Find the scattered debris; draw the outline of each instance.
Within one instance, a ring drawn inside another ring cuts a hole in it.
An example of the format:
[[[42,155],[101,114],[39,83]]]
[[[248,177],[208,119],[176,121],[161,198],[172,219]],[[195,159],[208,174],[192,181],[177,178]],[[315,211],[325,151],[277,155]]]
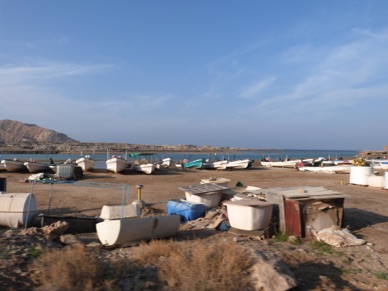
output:
[[[356,238],[347,228],[340,229],[336,226],[332,226],[334,227],[323,229],[316,233],[316,237],[318,241],[324,241],[324,242],[333,246],[340,247],[345,247],[361,245],[365,244],[366,242],[365,240]]]

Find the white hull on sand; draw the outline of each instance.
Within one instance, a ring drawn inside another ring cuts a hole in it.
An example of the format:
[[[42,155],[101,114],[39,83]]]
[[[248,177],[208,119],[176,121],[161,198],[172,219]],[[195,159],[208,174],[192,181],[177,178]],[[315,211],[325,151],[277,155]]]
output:
[[[221,160],[223,161],[206,162],[203,163],[202,166],[203,169],[226,169],[228,162],[227,160]]]
[[[106,162],[107,168],[108,170],[115,173],[119,173],[123,171],[128,167],[129,167],[129,162],[126,160],[120,157],[112,157],[112,158],[107,160]]]
[[[228,161],[227,166],[226,164],[227,169],[244,169],[248,168],[248,167],[250,160],[248,159],[244,159],[246,160],[242,160]]]
[[[161,166],[165,168],[166,168],[170,167],[172,160],[171,158],[166,158],[162,159],[162,161]]]
[[[271,168],[272,167],[290,168],[295,168],[298,163],[302,161],[300,160],[291,160],[289,161],[261,161],[261,165],[265,167]]]
[[[157,161],[155,164],[157,169],[163,168],[167,168],[170,167],[172,160],[171,158],[165,158],[160,161]]]
[[[81,167],[84,172],[92,170],[94,168],[94,164],[95,164],[94,160],[88,157],[82,157],[76,160],[76,164]]]
[[[1,163],[7,171],[12,172],[26,171],[27,169],[25,165],[24,166],[24,162],[16,160],[2,160]]]
[[[352,165],[340,165],[336,166],[327,166],[319,167],[321,166],[315,167],[311,166],[305,167],[301,167],[300,166],[299,171],[314,172],[319,173],[338,174],[342,173],[343,174],[349,174],[351,169]]]
[[[156,168],[156,165],[152,163],[149,163],[145,164],[137,164],[139,165],[133,164],[131,168],[136,171],[145,173],[146,174],[152,174]]]
[[[25,167],[27,168],[30,173],[39,173],[49,171],[52,169],[49,166],[49,164],[36,162],[30,161],[24,163]]]
[[[375,159],[373,160],[367,160],[367,161],[370,165],[372,167],[375,169],[380,169],[387,170],[388,168],[388,160],[381,160]]]

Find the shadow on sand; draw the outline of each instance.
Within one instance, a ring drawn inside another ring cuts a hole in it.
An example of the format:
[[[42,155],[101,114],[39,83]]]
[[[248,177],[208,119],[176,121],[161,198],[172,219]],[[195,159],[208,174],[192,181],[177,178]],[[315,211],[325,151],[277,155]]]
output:
[[[361,229],[367,227],[369,227],[376,224],[388,222],[388,216],[381,215],[373,212],[371,212],[356,208],[346,208],[345,210],[344,221],[344,226],[348,225],[350,226],[352,231],[360,230]]]

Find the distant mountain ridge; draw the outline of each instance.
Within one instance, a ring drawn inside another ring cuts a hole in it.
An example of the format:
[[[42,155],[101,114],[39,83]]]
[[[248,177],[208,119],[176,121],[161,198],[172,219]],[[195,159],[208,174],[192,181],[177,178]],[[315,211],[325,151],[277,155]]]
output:
[[[4,143],[26,142],[37,143],[59,143],[78,142],[65,134],[54,131],[49,129],[43,128],[34,124],[23,123],[18,121],[12,120],[0,120],[0,140]]]

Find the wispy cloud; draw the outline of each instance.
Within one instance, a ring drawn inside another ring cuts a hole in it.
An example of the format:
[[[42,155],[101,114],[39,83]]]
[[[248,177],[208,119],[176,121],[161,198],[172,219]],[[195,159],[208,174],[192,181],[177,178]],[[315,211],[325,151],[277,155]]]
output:
[[[78,140],[91,140],[92,136],[101,138],[102,131],[111,132],[113,141],[113,136],[118,134],[116,129],[118,121],[130,127],[140,122],[146,115],[150,123],[159,124],[163,123],[158,120],[173,96],[168,94],[161,94],[147,95],[143,94],[133,95],[112,95],[109,99],[95,100],[91,98],[78,98],[57,83],[69,77],[76,77],[77,82],[84,80],[97,73],[106,73],[112,69],[113,65],[82,65],[62,63],[44,62],[40,63],[17,65],[4,65],[0,67],[0,84],[2,89],[0,93],[0,101],[2,105],[2,118],[12,119],[37,124],[44,127],[71,134]]]
[[[1,77],[0,82],[4,84],[17,81],[22,82],[26,82],[32,80],[42,80],[66,77],[69,76],[75,76],[79,75],[92,74],[102,72],[112,68],[113,66],[109,64],[89,65],[83,65],[63,63],[43,62],[38,63],[17,65],[4,65],[0,67],[0,75]]]
[[[252,98],[257,97],[257,94],[262,91],[269,87],[276,79],[276,77],[272,77],[264,80],[261,80],[250,86],[246,88],[242,89],[242,90],[239,95],[240,98],[245,98],[249,99]]]
[[[386,83],[386,76],[388,72],[388,51],[384,48],[388,47],[388,31],[384,30],[377,33],[370,33],[363,31],[360,33],[356,30],[352,41],[330,48],[323,48],[319,55],[325,52],[325,56],[318,61],[312,60],[316,65],[305,71],[310,71],[301,78],[301,81],[292,83],[284,88],[285,93],[273,95],[266,99],[261,101],[257,106],[260,112],[269,114],[273,110],[279,111],[283,107],[285,112],[292,108],[296,109],[301,113],[305,112],[320,111],[327,109],[332,109],[334,104],[339,104],[349,106],[355,105],[370,99],[379,100],[383,102],[388,102],[386,96],[382,93]],[[300,59],[303,63],[302,56],[294,56],[294,60]],[[304,55],[314,55],[301,50]],[[314,105],[319,105],[319,108],[314,108]]]

